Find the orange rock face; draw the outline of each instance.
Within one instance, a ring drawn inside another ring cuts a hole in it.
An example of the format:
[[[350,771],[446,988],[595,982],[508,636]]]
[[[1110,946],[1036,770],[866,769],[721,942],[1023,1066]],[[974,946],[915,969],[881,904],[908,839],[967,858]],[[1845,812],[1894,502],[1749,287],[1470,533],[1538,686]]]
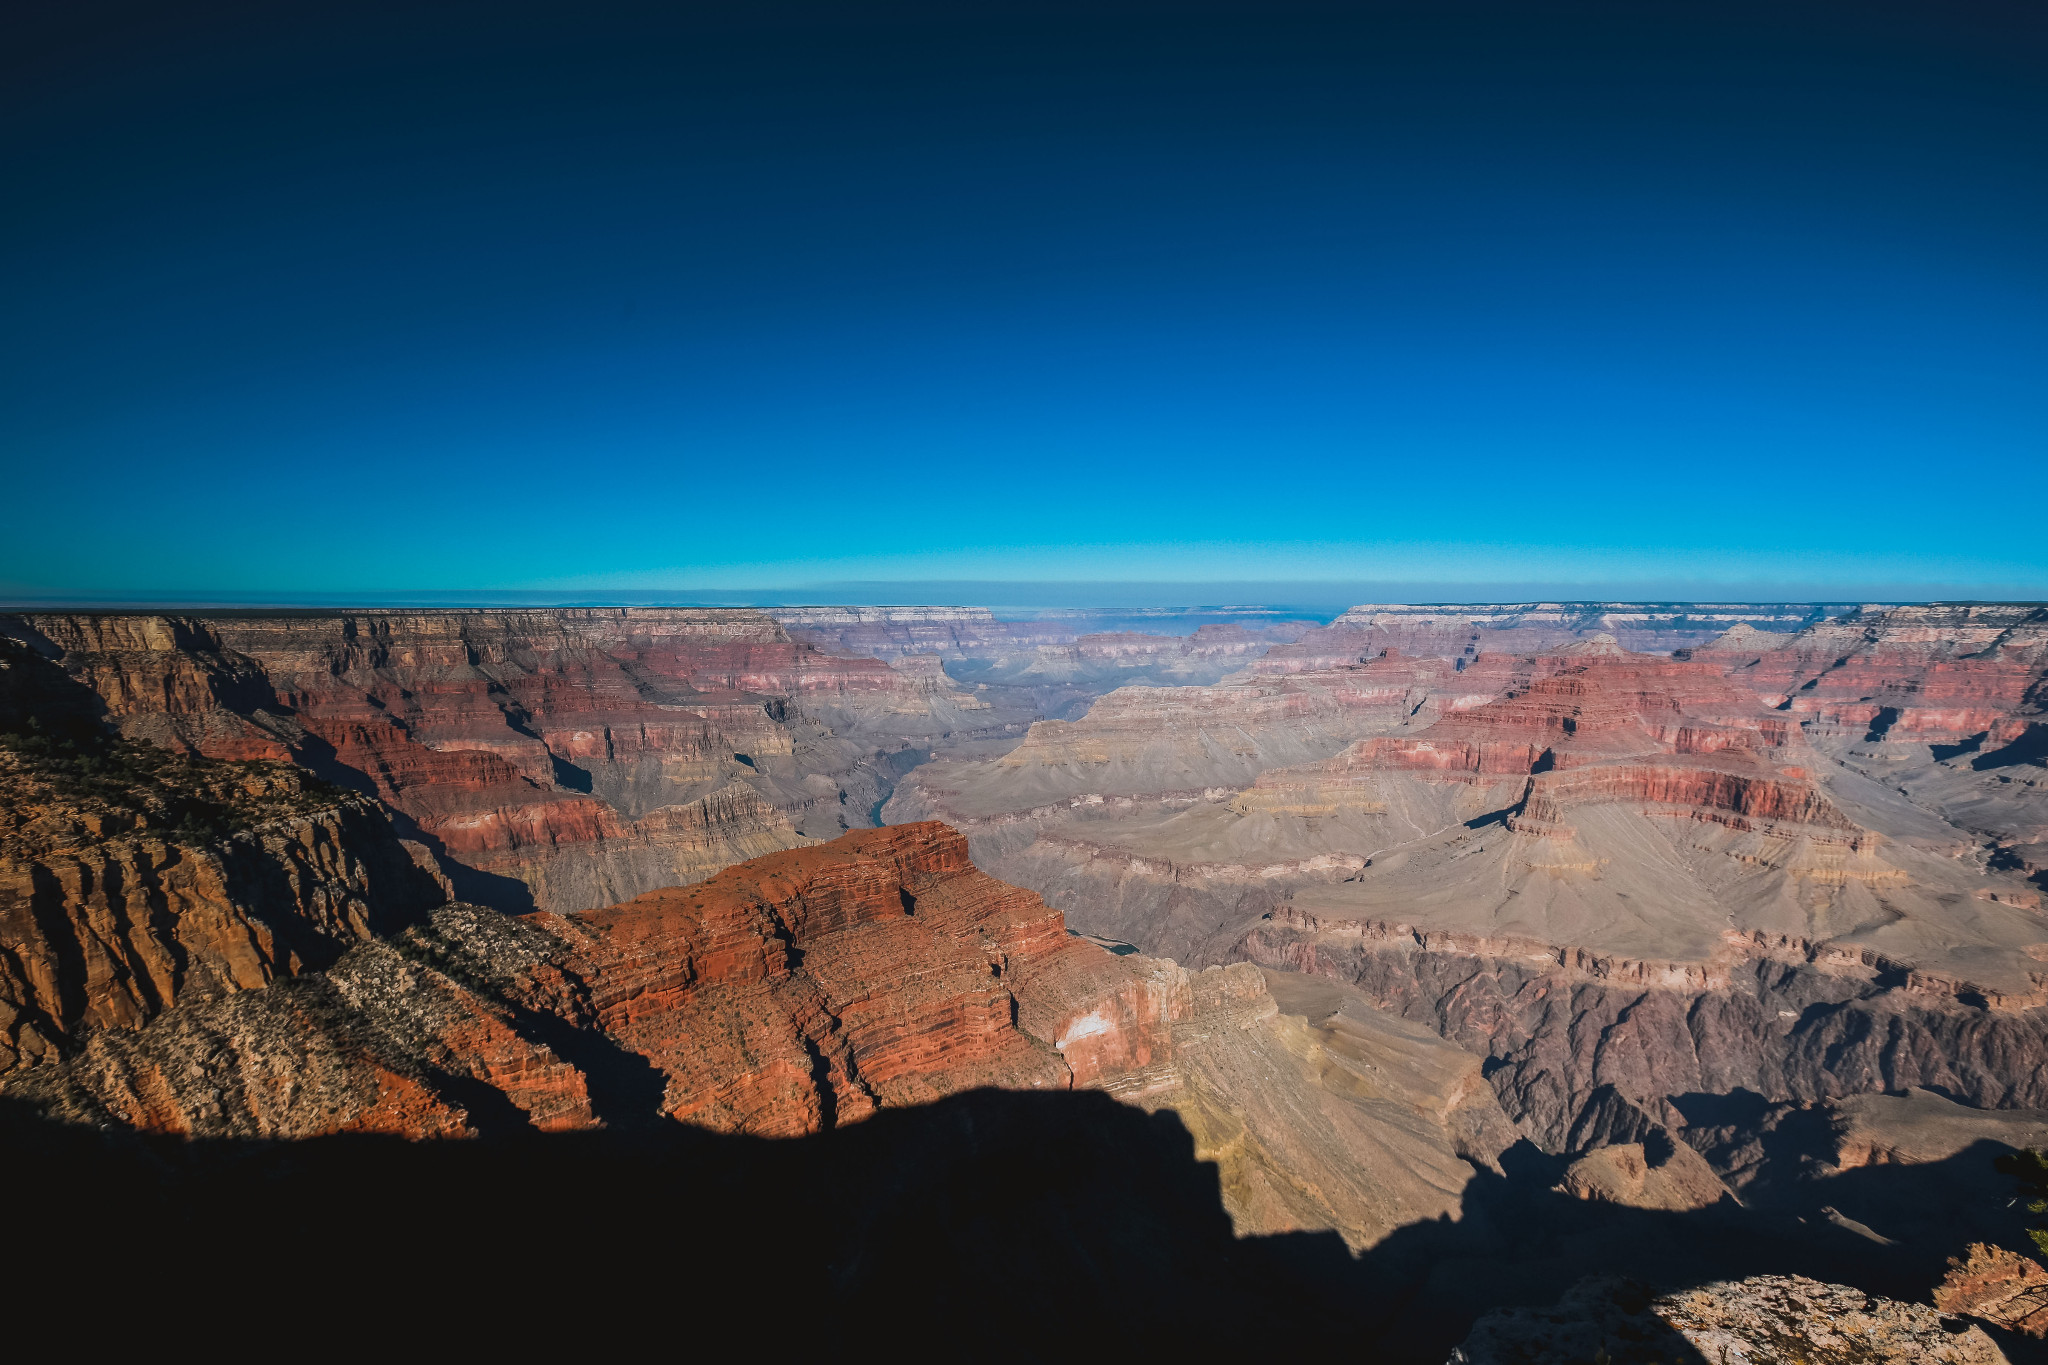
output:
[[[92,718],[91,694],[27,651],[0,640],[0,1074],[53,1059],[79,1036],[102,1030],[132,1030],[182,1000],[230,995],[331,963],[351,944],[393,929],[444,897],[424,849],[403,845],[376,804],[274,761],[219,762],[185,757],[105,734]]]
[[[852,833],[826,845],[765,856],[692,887],[664,890],[604,910],[512,920],[475,907],[451,906],[390,942],[365,943],[327,971],[229,1000],[175,1009],[143,1032],[97,1036],[77,1058],[33,1071],[6,1091],[59,1115],[183,1133],[301,1137],[343,1130],[420,1135],[488,1131],[496,1124],[555,1128],[674,1119],[726,1131],[793,1136],[978,1086],[1045,1090],[1123,1082],[1171,1059],[1173,1025],[1191,1014],[1186,976],[1170,964],[1115,956],[1066,933],[1062,916],[1033,895],[976,872],[960,835],[936,823]]]
[[[1932,1295],[1935,1306],[1944,1312],[1986,1319],[2004,1328],[2038,1338],[2048,1336],[2048,1272],[2036,1260],[1984,1242],[1969,1245],[1966,1259],[1950,1258],[1948,1273]]]

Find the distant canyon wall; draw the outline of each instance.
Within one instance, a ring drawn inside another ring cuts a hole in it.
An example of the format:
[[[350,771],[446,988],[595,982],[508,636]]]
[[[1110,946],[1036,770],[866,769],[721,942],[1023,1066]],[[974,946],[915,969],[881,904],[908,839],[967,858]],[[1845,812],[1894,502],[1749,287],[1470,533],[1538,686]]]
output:
[[[981,864],[1066,908],[1079,928],[1197,963],[1243,959],[1332,977],[1482,1055],[1504,1106],[1552,1151],[1575,1150],[1605,1094],[1675,1125],[1674,1097],[1741,1090],[1793,1103],[1922,1085],[1984,1107],[2043,1106],[2048,1065],[2048,748],[2040,744],[2048,686],[2048,610],[1974,605],[1861,609],[1791,630],[1797,612],[1731,607],[1708,640],[1678,644],[1704,613],[1656,623],[1670,654],[1626,650],[1613,633],[1513,606],[1488,612],[1361,608],[1214,687],[1121,690],[1074,723],[1042,723],[1000,760],[935,762],[903,784],[889,811],[952,821],[969,834]],[[1502,637],[1564,629],[1530,654],[1494,648]]]
[[[384,803],[467,899],[509,907],[583,908],[698,879],[737,861],[866,824],[895,777],[883,755],[946,735],[1023,727],[1026,717],[992,718],[990,706],[929,669],[827,654],[790,638],[776,622],[753,611],[637,609],[233,613],[205,617],[76,613],[0,616],[0,631],[58,666],[99,699],[106,719],[127,736],[190,754],[288,762]]]

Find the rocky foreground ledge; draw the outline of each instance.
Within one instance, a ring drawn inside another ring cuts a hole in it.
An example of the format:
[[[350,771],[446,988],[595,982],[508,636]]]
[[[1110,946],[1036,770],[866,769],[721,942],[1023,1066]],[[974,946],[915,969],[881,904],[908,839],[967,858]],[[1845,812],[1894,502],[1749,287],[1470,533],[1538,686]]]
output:
[[[1608,1365],[1661,1365],[1665,1362],[1710,1362],[1725,1365],[2004,1365],[2008,1357],[1982,1328],[1925,1306],[1867,1294],[1861,1290],[1793,1275],[1764,1275],[1659,1295],[1627,1280],[1608,1278],[1585,1281],[1551,1309],[1510,1309],[1481,1318],[1464,1344],[1452,1351],[1446,1365],[1575,1365],[1593,1360]]]

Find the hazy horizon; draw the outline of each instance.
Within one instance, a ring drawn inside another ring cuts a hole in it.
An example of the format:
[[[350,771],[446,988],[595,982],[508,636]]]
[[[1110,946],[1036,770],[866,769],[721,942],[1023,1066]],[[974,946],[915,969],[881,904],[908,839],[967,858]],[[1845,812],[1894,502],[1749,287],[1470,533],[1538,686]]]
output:
[[[1632,585],[1502,583],[1490,585],[1307,582],[1073,583],[906,581],[801,585],[793,588],[716,589],[577,594],[492,591],[206,593],[0,596],[0,609],[174,611],[293,609],[319,610],[432,608],[672,606],[676,607],[929,606],[986,607],[1000,613],[1155,611],[1203,612],[1249,609],[1327,619],[1353,606],[1371,603],[1456,606],[1528,603],[1685,605],[1752,604],[1847,607],[1869,603],[1908,604],[1931,602],[2031,602],[2048,600],[2035,595],[1910,591],[1927,585],[1875,585],[1882,590],[1847,592],[1810,585],[1728,585],[1752,590],[1705,592],[1692,585],[1666,585],[1660,591]]]

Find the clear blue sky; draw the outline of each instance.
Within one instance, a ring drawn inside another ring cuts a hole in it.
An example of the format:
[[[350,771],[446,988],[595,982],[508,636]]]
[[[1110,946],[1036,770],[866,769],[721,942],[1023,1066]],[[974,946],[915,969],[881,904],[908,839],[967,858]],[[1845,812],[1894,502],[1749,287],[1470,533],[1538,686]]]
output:
[[[0,21],[0,451],[7,505],[0,596],[299,595],[505,590],[574,596],[882,581],[1327,581],[1771,594],[2048,596],[2048,18],[2037,4],[1585,3],[552,6],[389,4],[118,6],[37,1]]]

